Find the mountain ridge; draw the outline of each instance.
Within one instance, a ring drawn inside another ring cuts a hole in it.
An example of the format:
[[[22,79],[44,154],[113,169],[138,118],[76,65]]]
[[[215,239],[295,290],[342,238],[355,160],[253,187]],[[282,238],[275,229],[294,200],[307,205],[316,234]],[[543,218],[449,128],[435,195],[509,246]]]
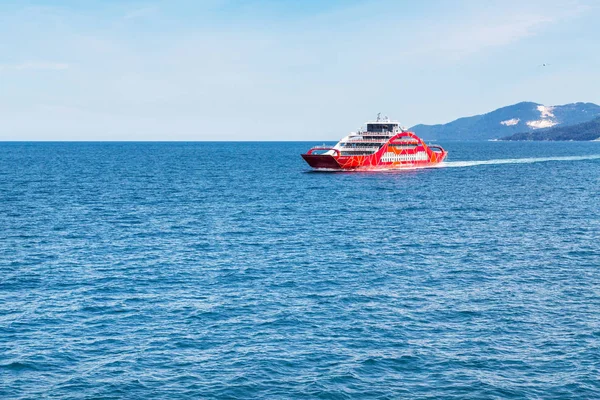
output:
[[[499,108],[493,111],[483,114],[460,118],[445,124],[428,125],[420,124],[414,126],[409,129],[427,140],[485,140],[498,139],[524,132],[531,132],[541,129],[551,128],[557,126],[567,126],[589,121],[600,116],[600,106],[593,103],[579,102],[553,106],[546,106],[542,104],[528,101],[522,102]]]

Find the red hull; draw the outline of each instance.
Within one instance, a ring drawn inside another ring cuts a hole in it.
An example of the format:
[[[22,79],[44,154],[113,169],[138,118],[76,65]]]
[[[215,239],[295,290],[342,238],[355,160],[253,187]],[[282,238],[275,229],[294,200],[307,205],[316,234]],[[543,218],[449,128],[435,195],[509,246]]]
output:
[[[313,148],[301,156],[312,167],[316,169],[365,170],[392,169],[401,169],[422,168],[435,165],[443,161],[447,157],[447,152],[439,146],[427,146],[421,138],[411,132],[401,132],[392,137],[375,152],[368,155],[345,155],[337,149],[331,148]],[[334,155],[326,154],[312,154],[318,150],[334,151]],[[407,148],[401,147],[404,145],[411,145]]]
[[[313,168],[320,169],[341,169],[340,165],[333,156],[329,155],[304,154],[303,154],[301,155],[307,163]]]

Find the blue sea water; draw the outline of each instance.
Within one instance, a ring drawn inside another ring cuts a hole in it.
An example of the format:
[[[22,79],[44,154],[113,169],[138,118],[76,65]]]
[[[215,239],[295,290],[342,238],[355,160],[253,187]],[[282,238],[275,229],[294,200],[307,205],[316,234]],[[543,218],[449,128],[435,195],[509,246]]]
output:
[[[600,143],[448,143],[443,143],[450,154],[447,166],[425,170],[377,173],[312,173],[298,155],[313,143],[0,143],[0,399],[126,399],[269,398],[600,398]]]

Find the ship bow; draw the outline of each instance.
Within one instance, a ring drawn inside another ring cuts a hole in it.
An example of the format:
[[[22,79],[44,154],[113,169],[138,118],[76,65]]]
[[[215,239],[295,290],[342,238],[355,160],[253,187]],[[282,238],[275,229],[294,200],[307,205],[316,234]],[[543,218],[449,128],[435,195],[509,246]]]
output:
[[[337,161],[332,155],[320,154],[321,155],[313,154],[302,154],[303,159],[313,168],[320,169],[341,169],[340,165]]]

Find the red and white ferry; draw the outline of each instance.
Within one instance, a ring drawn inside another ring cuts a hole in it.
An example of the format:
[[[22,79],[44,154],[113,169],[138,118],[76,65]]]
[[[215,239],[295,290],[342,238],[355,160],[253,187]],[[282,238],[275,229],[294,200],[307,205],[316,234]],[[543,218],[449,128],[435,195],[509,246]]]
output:
[[[333,147],[314,147],[302,156],[307,163],[315,169],[335,170],[375,170],[398,169],[409,169],[429,167],[442,162],[448,154],[442,147],[435,145],[427,145],[423,140],[413,133],[403,129],[398,122],[383,118],[378,114],[376,121],[370,121],[366,123],[366,130],[362,129],[358,132],[353,132],[341,140]]]

